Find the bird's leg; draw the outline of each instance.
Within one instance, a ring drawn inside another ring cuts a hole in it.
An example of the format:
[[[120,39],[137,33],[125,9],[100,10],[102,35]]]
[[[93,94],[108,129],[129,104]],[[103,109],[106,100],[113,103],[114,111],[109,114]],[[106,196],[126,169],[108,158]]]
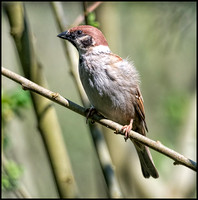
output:
[[[88,118],[92,117],[97,111],[92,105],[91,107],[86,109],[87,114],[86,117],[86,125],[88,121]]]
[[[125,139],[126,142],[129,137],[128,135],[132,128],[133,120],[134,119],[131,119],[129,125],[127,125],[123,126],[121,130],[125,135],[124,139]]]

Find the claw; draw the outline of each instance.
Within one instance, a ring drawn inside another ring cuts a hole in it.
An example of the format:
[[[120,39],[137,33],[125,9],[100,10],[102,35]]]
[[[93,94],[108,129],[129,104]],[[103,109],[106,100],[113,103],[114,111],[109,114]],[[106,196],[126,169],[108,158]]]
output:
[[[131,131],[133,122],[133,119],[131,119],[129,125],[127,125],[123,126],[121,130],[125,135],[124,137],[125,141],[126,142],[129,137],[129,132]]]
[[[89,107],[91,108],[86,109],[87,114],[86,117],[86,125],[88,122],[88,118],[92,117],[97,111],[94,107]],[[91,123],[94,123],[92,119]]]

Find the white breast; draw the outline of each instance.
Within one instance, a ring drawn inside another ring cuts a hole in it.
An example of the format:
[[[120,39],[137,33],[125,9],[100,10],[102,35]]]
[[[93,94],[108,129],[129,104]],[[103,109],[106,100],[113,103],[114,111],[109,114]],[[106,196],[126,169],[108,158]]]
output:
[[[108,52],[101,52],[102,48],[98,48],[96,52],[91,54],[82,56],[80,57],[79,70],[80,78],[86,93],[89,99],[91,104],[100,112],[106,117],[119,123],[124,124],[129,123],[124,120],[125,115],[133,117],[134,113],[135,113],[133,103],[135,96],[135,91],[134,87],[139,83],[138,74],[133,65],[126,61],[111,63],[111,56],[115,55]],[[98,53],[100,49],[100,59],[98,59]]]

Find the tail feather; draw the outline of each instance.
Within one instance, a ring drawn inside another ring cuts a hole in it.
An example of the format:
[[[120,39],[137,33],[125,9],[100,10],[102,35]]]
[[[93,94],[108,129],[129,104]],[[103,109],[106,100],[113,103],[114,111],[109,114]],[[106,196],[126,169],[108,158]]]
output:
[[[150,154],[149,148],[139,143],[137,145],[137,142],[132,141],[134,144],[138,154],[140,162],[143,175],[145,178],[149,178],[151,176],[154,178],[158,178],[159,176],[159,175],[152,159],[151,152]],[[141,145],[141,149],[140,147]]]
[[[159,176],[159,175],[155,166],[150,152],[148,147],[136,141],[132,140],[131,140],[134,144],[139,158],[142,171],[143,175],[145,178],[149,178],[151,175],[154,178],[158,178]],[[138,121],[140,122],[133,124],[133,130],[137,132],[142,135],[146,136],[146,130],[148,130],[146,126],[145,128],[146,123],[142,121]]]

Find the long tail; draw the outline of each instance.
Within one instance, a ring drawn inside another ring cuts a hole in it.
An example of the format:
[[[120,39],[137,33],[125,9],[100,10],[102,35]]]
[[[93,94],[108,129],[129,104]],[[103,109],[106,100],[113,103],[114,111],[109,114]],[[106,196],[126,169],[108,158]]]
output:
[[[149,178],[151,176],[154,178],[158,178],[159,176],[159,175],[155,166],[150,152],[148,147],[134,141],[132,141],[134,144],[138,154],[140,162],[143,175],[145,178]]]
[[[149,178],[151,175],[154,178],[158,178],[159,176],[159,175],[155,166],[150,152],[148,147],[136,141],[132,140],[130,140],[134,143],[136,150],[137,151],[140,162],[143,175],[145,178]],[[147,126],[145,131],[145,127],[142,121],[142,123],[139,123],[138,126],[135,127],[136,130],[134,130],[142,135],[146,136],[146,132],[147,128]]]

